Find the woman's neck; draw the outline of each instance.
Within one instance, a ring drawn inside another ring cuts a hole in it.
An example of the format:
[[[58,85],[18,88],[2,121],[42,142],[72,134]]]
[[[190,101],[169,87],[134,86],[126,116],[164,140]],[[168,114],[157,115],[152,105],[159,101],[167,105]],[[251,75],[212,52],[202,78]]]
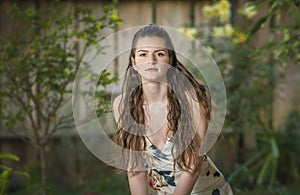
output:
[[[150,104],[155,102],[159,102],[165,104],[167,104],[167,86],[165,83],[155,82],[150,82],[148,83],[143,83],[143,92],[145,100],[146,103]]]

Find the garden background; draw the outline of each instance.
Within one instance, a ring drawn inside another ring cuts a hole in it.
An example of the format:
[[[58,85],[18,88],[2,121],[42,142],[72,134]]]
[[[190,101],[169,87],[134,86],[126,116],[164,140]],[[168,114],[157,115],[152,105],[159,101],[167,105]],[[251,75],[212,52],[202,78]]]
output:
[[[88,150],[78,135],[72,114],[71,95],[75,75],[89,48],[97,44],[101,53],[101,40],[115,32],[132,27],[152,23],[175,28],[181,32],[201,42],[216,61],[224,79],[227,96],[227,110],[223,131],[209,154],[227,178],[236,194],[299,194],[300,170],[300,141],[299,137],[300,123],[300,70],[299,66],[300,54],[300,0],[294,0],[219,0],[178,0],[174,1],[162,0],[136,1],[132,0],[112,1],[80,0],[58,1],[35,0],[19,1],[1,0],[0,5],[0,94],[1,98],[0,155],[0,194],[78,194],[128,195],[129,191],[126,176],[122,173],[118,173],[111,167],[102,162]],[[114,60],[113,65],[100,75],[93,75],[88,68],[86,74],[97,80],[96,109],[99,119],[106,122],[105,128],[109,136],[113,132],[115,124],[111,116],[110,86],[117,81],[121,70],[128,61]]]

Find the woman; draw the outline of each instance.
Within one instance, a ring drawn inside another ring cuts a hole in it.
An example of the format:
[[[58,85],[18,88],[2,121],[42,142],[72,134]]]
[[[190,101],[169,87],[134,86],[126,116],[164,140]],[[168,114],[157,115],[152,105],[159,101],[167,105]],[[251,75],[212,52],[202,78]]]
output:
[[[118,156],[118,161],[127,162],[126,166],[131,194],[135,195],[170,194],[176,195],[225,194],[232,194],[230,187],[225,181],[223,176],[205,154],[200,154],[200,149],[211,115],[211,106],[210,99],[205,89],[177,59],[172,42],[167,32],[162,28],[154,24],[150,24],[140,29],[134,36],[123,88],[123,93],[115,99],[113,106],[115,118],[117,122],[117,132],[114,140],[124,149]]]

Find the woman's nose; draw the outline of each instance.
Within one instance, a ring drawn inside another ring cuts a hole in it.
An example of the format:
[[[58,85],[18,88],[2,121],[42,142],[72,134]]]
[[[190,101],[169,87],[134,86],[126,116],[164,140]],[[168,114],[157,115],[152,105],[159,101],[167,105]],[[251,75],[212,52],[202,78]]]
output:
[[[155,64],[157,59],[156,58],[155,54],[153,54],[155,53],[151,54],[149,59],[149,63],[154,64]]]

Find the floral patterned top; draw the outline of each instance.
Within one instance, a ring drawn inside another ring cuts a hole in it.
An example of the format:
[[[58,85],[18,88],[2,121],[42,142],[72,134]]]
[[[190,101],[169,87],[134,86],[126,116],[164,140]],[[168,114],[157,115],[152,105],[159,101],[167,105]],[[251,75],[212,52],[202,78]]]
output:
[[[148,185],[149,183],[148,192],[149,195],[171,195],[174,191],[179,178],[182,172],[176,164],[174,170],[174,159],[171,152],[173,141],[172,137],[168,138],[163,148],[160,150],[154,146],[146,136],[147,148],[143,155],[145,161],[145,165],[148,172]],[[202,163],[201,168],[200,175],[197,180],[192,191],[191,195],[219,195],[217,194],[231,195],[232,193],[231,189],[229,185],[225,180],[224,177],[207,155],[206,154]]]

